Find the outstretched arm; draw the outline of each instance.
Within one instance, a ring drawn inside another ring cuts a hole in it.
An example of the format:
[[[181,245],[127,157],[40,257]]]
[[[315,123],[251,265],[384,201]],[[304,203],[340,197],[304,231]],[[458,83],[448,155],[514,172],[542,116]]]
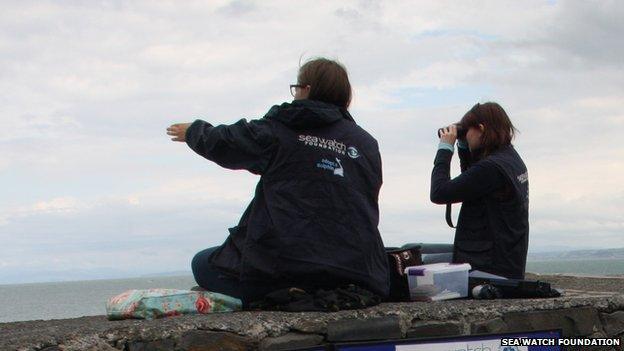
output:
[[[173,136],[172,141],[185,141],[190,148],[200,155],[226,168],[233,169],[245,169],[255,174],[262,174],[266,169],[271,159],[276,141],[269,121],[264,119],[248,121],[242,119],[233,124],[214,126],[207,122],[201,120],[197,120],[191,124],[174,124],[167,129],[167,134]]]

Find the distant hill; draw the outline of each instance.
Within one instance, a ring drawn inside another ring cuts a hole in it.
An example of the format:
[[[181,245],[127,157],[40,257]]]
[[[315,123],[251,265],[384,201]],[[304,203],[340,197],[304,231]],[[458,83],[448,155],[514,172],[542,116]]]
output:
[[[595,249],[577,250],[557,252],[548,252],[528,253],[528,261],[537,261],[560,260],[577,260],[600,259],[624,259],[624,248],[616,248],[612,249]]]
[[[0,285],[57,282],[83,281],[119,279],[150,278],[169,277],[192,276],[192,272],[190,270],[180,270],[164,272],[146,273],[142,273],[134,271],[126,271],[109,268],[81,269],[78,268],[70,270],[47,270],[23,268],[24,269],[4,268],[0,268]]]

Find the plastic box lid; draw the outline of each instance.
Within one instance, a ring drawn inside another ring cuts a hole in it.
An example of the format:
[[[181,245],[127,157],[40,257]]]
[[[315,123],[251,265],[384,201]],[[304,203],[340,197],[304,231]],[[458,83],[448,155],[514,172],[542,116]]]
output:
[[[433,263],[435,264],[430,264],[415,266],[405,267],[404,273],[409,276],[423,276],[428,273],[428,274],[449,272],[460,271],[469,271],[471,268],[470,264],[466,263]]]

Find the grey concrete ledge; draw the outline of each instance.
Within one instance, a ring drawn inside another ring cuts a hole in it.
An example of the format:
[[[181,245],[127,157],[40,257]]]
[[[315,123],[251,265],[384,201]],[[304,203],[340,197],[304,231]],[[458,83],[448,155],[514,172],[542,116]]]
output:
[[[300,346],[310,346],[329,341],[344,341],[403,338],[410,337],[514,331],[522,328],[535,329],[555,326],[570,320],[564,332],[571,335],[611,334],[624,332],[624,313],[616,311],[624,311],[624,295],[617,293],[624,290],[624,278],[606,282],[599,278],[573,278],[568,281],[553,285],[569,289],[565,297],[551,299],[497,300],[464,300],[383,304],[369,309],[328,313],[245,312],[175,317],[149,321],[141,320],[109,321],[103,316],[59,320],[19,322],[0,324],[0,350],[179,350],[203,350],[202,345],[212,350],[283,349]],[[544,276],[537,278],[554,283],[557,277]],[[592,291],[574,289],[591,287]]]

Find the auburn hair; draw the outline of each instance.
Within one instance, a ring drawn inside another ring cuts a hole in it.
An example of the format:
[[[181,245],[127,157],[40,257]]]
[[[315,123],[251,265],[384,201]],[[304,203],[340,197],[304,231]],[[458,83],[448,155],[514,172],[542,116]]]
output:
[[[300,85],[310,85],[310,92],[308,99],[320,101],[333,104],[346,109],[349,107],[352,96],[352,90],[345,67],[339,62],[323,58],[317,58],[306,62],[300,67],[297,79]]]
[[[484,157],[505,146],[510,145],[515,135],[518,131],[513,125],[505,110],[497,103],[493,102],[487,102],[482,104],[478,103],[471,108],[463,117],[460,122],[461,126],[467,129],[473,127],[478,129],[481,123],[484,127],[483,133],[481,137],[481,147]]]

